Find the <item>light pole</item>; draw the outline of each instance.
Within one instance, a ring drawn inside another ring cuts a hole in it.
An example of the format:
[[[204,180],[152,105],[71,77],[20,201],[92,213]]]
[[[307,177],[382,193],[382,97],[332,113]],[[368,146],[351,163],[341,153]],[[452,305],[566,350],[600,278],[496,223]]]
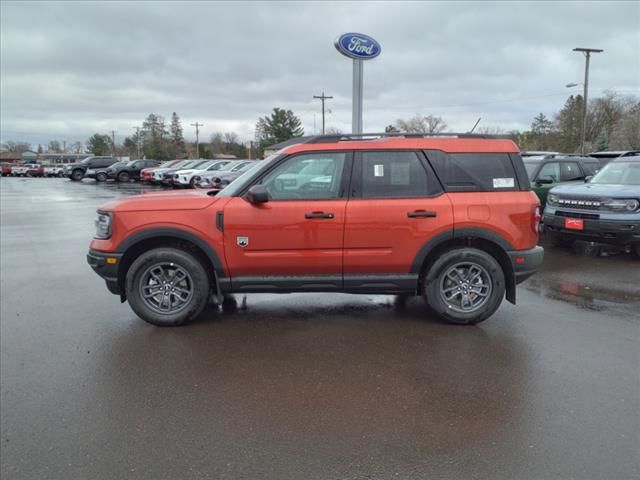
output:
[[[590,59],[591,53],[600,53],[604,51],[602,49],[582,48],[574,48],[573,51],[582,52],[585,56],[586,59],[585,64],[585,78],[583,86],[584,86],[583,105],[582,131],[581,134],[581,154],[584,155],[585,153],[586,120],[587,109],[588,87],[589,69]]]

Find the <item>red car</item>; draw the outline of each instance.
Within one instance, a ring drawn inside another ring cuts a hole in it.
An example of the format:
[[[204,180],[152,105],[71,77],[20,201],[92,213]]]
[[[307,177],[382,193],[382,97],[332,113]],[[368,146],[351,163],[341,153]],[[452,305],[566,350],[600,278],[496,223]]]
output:
[[[180,325],[198,316],[213,297],[221,303],[224,295],[235,293],[344,292],[349,293],[423,295],[430,310],[449,323],[474,324],[485,320],[497,310],[504,298],[515,304],[517,284],[533,275],[543,260],[543,249],[537,245],[541,205],[531,186],[517,147],[512,141],[467,134],[423,137],[403,134],[372,139],[361,136],[319,136],[288,147],[260,163],[219,193],[205,190],[149,193],[105,203],[97,212],[96,232],[87,257],[89,265],[105,280],[109,290],[128,302],[137,315],[153,325]]]
[[[44,175],[44,166],[40,164],[30,164],[29,166],[28,164],[27,176],[34,177],[43,177]]]
[[[3,162],[0,164],[1,168],[1,176],[10,176],[12,173],[12,166],[13,164],[7,162]]]
[[[148,182],[151,183],[155,183],[154,176],[153,178],[153,173],[156,169],[161,168],[169,168],[184,160],[170,160],[172,161],[165,162],[156,167],[146,168],[141,170],[140,175],[140,181],[144,183]]]

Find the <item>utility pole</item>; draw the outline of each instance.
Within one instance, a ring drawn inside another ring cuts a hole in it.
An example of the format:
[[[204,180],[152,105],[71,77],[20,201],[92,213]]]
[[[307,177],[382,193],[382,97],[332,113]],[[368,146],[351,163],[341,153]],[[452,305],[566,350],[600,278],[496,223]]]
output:
[[[140,127],[136,126],[133,127],[136,131],[136,155],[137,159],[140,159],[140,144],[139,146],[140,138]]]
[[[321,96],[313,96],[314,99],[320,99],[322,103],[322,133],[324,136],[325,132],[325,101],[329,99],[333,99],[333,96],[325,96],[324,91],[323,91]]]
[[[196,158],[198,158],[200,157],[199,152],[199,127],[204,126],[203,124],[199,124],[196,120],[196,122],[195,124],[191,124],[191,126],[195,126],[196,130]]]
[[[585,73],[583,97],[583,110],[582,121],[581,144],[581,154],[584,155],[585,153],[586,123],[587,109],[588,87],[589,70],[590,60],[591,53],[600,53],[604,51],[602,49],[582,48],[574,48],[573,51],[582,52],[585,56]]]
[[[114,130],[111,131],[112,145],[112,155],[115,159],[115,135],[116,131]]]

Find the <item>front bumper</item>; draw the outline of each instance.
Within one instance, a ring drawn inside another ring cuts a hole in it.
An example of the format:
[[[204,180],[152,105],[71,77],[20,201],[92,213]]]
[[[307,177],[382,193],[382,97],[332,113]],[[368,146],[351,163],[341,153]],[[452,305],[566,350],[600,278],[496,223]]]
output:
[[[87,262],[96,273],[105,280],[108,290],[112,293],[118,295],[124,295],[119,285],[118,278],[118,268],[123,254],[98,252],[91,249],[87,255]]]
[[[533,275],[543,263],[544,255],[544,249],[540,245],[533,248],[526,250],[511,251],[507,252],[511,261],[513,268],[515,280],[515,283],[518,284],[524,281]]]
[[[553,232],[569,236],[578,240],[589,241],[621,246],[640,244],[640,223],[637,219],[629,220],[583,219],[584,228],[581,230],[565,229],[565,216],[560,216],[552,214],[544,214],[543,219],[544,229]],[[575,218],[580,218],[577,214]]]

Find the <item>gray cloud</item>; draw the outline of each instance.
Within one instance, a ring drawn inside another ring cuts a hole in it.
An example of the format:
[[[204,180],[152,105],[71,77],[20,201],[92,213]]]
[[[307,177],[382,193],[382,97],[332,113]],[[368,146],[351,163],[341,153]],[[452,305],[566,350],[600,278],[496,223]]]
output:
[[[174,110],[181,115],[187,136],[192,136],[188,123],[203,121],[205,137],[217,130],[234,130],[247,140],[252,137],[256,120],[276,106],[290,108],[301,117],[309,134],[320,121],[319,103],[311,98],[322,90],[335,97],[329,104],[328,126],[350,130],[351,64],[333,48],[333,40],[344,31],[362,31],[381,41],[383,51],[379,58],[365,64],[365,130],[379,131],[397,118],[420,114],[440,114],[453,130],[466,130],[481,116],[483,125],[525,129],[539,111],[550,115],[559,109],[570,92],[563,85],[582,81],[584,57],[571,51],[576,45],[603,48],[605,52],[594,57],[591,72],[592,96],[609,89],[640,96],[640,5],[636,2],[433,2],[381,3],[317,2],[191,2],[2,2],[0,6],[1,36],[0,135],[3,140],[24,140],[40,144],[52,139],[84,140],[94,132],[115,129],[120,140],[151,111],[168,117]]]

